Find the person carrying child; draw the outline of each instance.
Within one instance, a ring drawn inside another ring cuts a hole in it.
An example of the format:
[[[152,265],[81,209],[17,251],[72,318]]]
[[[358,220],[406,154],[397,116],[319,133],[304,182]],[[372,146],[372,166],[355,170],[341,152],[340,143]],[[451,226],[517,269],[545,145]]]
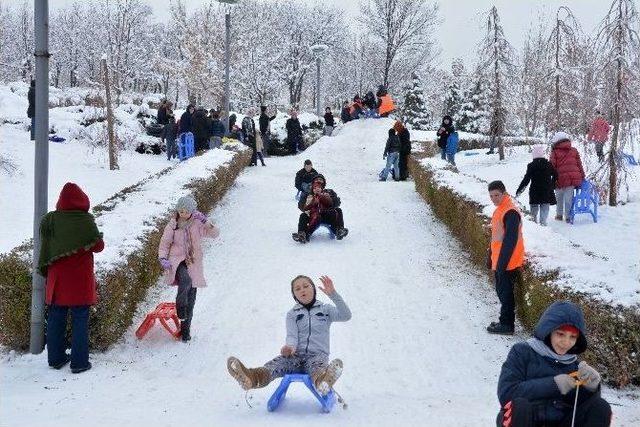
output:
[[[196,297],[197,288],[206,287],[203,269],[202,237],[216,238],[219,234],[219,229],[209,221],[205,214],[197,211],[197,202],[190,196],[184,196],[179,199],[175,207],[175,215],[165,227],[159,246],[158,252],[159,262],[165,271],[164,279],[167,284],[177,285],[176,306],[177,314],[180,320],[180,333],[182,341],[186,342],[191,339],[190,329]]]
[[[533,221],[546,227],[550,204],[555,206],[556,202],[554,191],[555,182],[557,178],[556,172],[552,165],[545,157],[545,151],[544,147],[540,145],[533,146],[533,161],[528,164],[525,175],[516,192],[516,198],[520,195],[531,181],[529,196],[530,210]]]
[[[601,385],[601,375],[584,361],[579,361],[577,357],[587,349],[587,334],[583,313],[577,305],[568,301],[560,301],[552,303],[541,316],[534,330],[534,336],[525,342],[516,343],[510,351],[502,367],[498,384],[498,397],[502,408],[497,419],[497,426],[502,427],[565,426],[602,427],[609,426],[611,421],[611,407],[600,395]]]
[[[49,366],[55,369],[60,369],[70,362],[71,373],[79,373],[89,370],[92,366],[89,360],[89,308],[98,302],[93,253],[101,252],[104,248],[102,234],[98,229],[93,216],[89,211],[90,205],[89,198],[77,184],[69,182],[62,188],[55,210],[42,217],[39,230],[41,242],[38,263],[38,272],[46,278],[46,288],[45,301],[48,306],[46,339]],[[70,310],[72,319],[71,336],[71,355],[66,354],[67,315]]]
[[[227,368],[232,377],[246,390],[265,387],[274,379],[289,374],[300,373],[309,374],[318,393],[326,397],[342,373],[343,363],[339,358],[329,362],[330,346],[330,327],[333,322],[346,322],[352,318],[350,309],[335,289],[332,279],[327,276],[320,276],[321,285],[320,290],[328,296],[335,305],[321,302],[316,299],[316,288],[311,278],[300,274],[291,281],[291,292],[296,303],[286,316],[286,337],[285,344],[280,351],[280,355],[258,368],[247,368],[237,357],[228,357]]]

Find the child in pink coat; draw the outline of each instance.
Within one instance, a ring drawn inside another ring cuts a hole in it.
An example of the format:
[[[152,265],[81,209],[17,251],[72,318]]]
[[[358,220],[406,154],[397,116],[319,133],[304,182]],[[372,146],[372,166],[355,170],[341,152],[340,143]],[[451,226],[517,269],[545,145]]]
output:
[[[175,217],[171,219],[165,228],[160,242],[158,251],[160,263],[165,270],[164,279],[167,284],[177,285],[176,306],[177,314],[181,322],[181,328],[180,332],[182,341],[186,342],[191,339],[190,329],[197,288],[206,287],[203,270],[202,237],[216,238],[219,234],[219,229],[202,213],[197,210],[197,203],[192,197],[186,196],[179,199],[175,208]]]

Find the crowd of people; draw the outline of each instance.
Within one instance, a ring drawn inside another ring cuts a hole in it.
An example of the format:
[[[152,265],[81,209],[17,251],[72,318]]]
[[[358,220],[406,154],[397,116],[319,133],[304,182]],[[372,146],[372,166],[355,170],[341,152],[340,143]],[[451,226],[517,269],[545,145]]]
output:
[[[559,301],[550,305],[542,315],[530,339],[514,344],[502,366],[497,389],[500,408],[496,425],[518,427],[558,425],[608,426],[611,419],[611,407],[600,395],[602,379],[596,369],[578,358],[588,347],[586,323],[581,309],[571,302]],[[69,363],[73,374],[90,370],[88,328],[89,307],[97,302],[93,254],[104,249],[104,241],[89,210],[89,198],[76,184],[68,183],[62,189],[55,210],[43,217],[40,228],[41,243],[38,270],[46,279],[46,301],[48,305],[47,344],[49,366],[59,370]],[[227,364],[228,373],[246,390],[262,387],[288,373],[308,372],[318,392],[326,396],[342,373],[343,363],[340,359],[329,360],[331,322],[345,322],[351,318],[351,312],[328,276],[322,276],[320,289],[334,304],[326,304],[316,299],[316,286],[311,278],[300,274],[291,281],[290,288],[295,304],[286,316],[286,340],[277,357],[257,368],[247,368],[237,357],[229,357]],[[179,199],[163,232],[158,249],[158,260],[163,270],[165,284],[176,285],[176,312],[180,322],[180,340],[187,342],[191,339],[191,327],[197,289],[205,286],[202,242],[204,238],[216,238],[220,231],[198,207],[193,197],[186,196]],[[491,334],[513,335],[515,330],[515,307],[514,286],[525,260],[525,244],[522,229],[523,215],[501,181],[494,181],[488,184],[489,197],[496,207],[491,219],[491,238],[487,256],[487,268],[493,272],[500,305],[499,319],[486,327]],[[545,226],[550,205],[557,203],[556,219],[567,221],[573,191],[585,178],[579,153],[571,144],[571,136],[558,131],[551,139],[552,147],[548,161],[543,146],[533,147],[533,158],[515,194],[520,195],[528,185],[532,218]],[[226,130],[216,110],[206,111],[190,105],[177,123],[169,103],[165,101],[158,111],[158,122],[164,125],[163,139],[167,144],[167,155],[170,159],[175,153],[175,140],[180,133],[193,132],[197,149],[219,147],[222,137],[237,133],[239,138],[252,148],[252,165],[265,162],[263,154],[269,147],[270,123],[276,116],[262,106],[257,129],[253,120],[254,110],[248,109],[239,128],[235,123],[235,116],[230,117],[230,133]],[[300,213],[297,231],[291,235],[295,241],[305,244],[320,225],[326,225],[338,241],[347,236],[340,199],[334,190],[327,188],[327,179],[314,168],[311,160],[306,160],[294,179]],[[410,133],[401,121],[396,121],[388,133],[383,156],[387,163],[380,176],[384,182],[391,172],[395,180],[407,180],[407,160],[411,150]],[[454,155],[457,150],[457,136],[451,116],[445,116],[437,133],[442,158],[455,165]],[[369,95],[349,106],[349,119],[361,117],[365,108],[376,111],[381,116],[387,114],[386,91],[378,91],[378,102]],[[291,153],[303,149],[301,126],[295,111],[291,111],[286,127]],[[603,145],[604,126],[599,117],[589,133],[593,141]],[[69,310],[72,316],[71,353],[66,353],[65,330]],[[335,123],[328,107],[325,116],[325,133],[330,135]],[[602,147],[597,145],[597,153],[601,158]]]
[[[387,117],[395,111],[395,105],[391,96],[385,87],[380,85],[375,95],[370,91],[366,93],[364,100],[357,93],[353,98],[352,102],[344,101],[341,113],[341,119],[343,123],[360,118],[379,117]]]

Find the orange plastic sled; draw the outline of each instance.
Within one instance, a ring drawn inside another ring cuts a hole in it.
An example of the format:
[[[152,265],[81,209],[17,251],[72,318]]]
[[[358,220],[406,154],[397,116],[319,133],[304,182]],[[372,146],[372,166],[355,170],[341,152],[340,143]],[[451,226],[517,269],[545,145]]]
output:
[[[138,339],[142,339],[154,325],[157,319],[166,330],[176,339],[180,337],[180,323],[176,311],[175,303],[171,302],[164,302],[159,304],[158,304],[154,311],[148,314],[147,315],[142,323],[136,331],[135,334]],[[172,320],[175,325],[175,330],[168,321]]]

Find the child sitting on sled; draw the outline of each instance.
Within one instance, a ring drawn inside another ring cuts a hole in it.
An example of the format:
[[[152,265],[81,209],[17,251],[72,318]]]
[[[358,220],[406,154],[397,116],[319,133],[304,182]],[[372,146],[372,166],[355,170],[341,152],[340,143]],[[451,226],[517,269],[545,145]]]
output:
[[[585,322],[581,309],[576,305],[567,301],[553,303],[548,307],[539,320],[534,331],[534,336],[525,342],[515,344],[510,351],[502,367],[498,385],[498,395],[502,409],[498,416],[497,425],[508,427],[551,426],[609,426],[611,418],[611,407],[600,395],[601,376],[598,372],[584,361],[578,361],[578,355],[586,351],[587,345]],[[575,403],[575,423],[572,423]]]
[[[310,277],[299,275],[291,281],[291,291],[296,304],[286,315],[286,342],[280,351],[280,355],[259,368],[247,368],[239,359],[232,357],[228,358],[227,367],[229,372],[245,390],[264,387],[274,379],[288,374],[299,373],[309,374],[315,387],[321,395],[326,396],[342,373],[343,363],[339,358],[329,362],[330,340],[330,326],[332,322],[345,322],[351,318],[351,311],[336,290],[331,279],[326,276],[319,277],[322,284],[319,289],[328,296],[336,306],[316,300],[316,288]]]

